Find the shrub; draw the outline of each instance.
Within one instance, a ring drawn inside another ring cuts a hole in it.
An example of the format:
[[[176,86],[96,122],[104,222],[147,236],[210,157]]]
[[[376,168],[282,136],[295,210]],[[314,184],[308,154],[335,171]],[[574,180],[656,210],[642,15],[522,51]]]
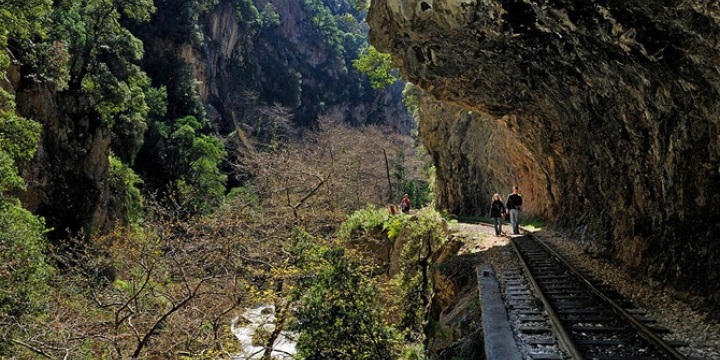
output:
[[[346,241],[351,239],[359,234],[368,232],[374,229],[381,229],[386,221],[388,220],[388,215],[387,211],[378,209],[371,205],[366,206],[368,207],[356,211],[348,217],[346,221],[342,223],[341,227],[338,234],[339,239]]]
[[[395,240],[396,238],[407,224],[410,218],[409,216],[400,215],[398,216],[393,216],[388,218],[383,225],[383,229],[387,232],[388,238],[391,240]]]
[[[392,72],[390,55],[378,51],[371,45],[361,51],[358,58],[352,61],[353,65],[358,72],[367,76],[373,89],[383,89],[393,84],[397,79]]]
[[[44,221],[22,208],[20,202],[9,192],[24,188],[25,184],[19,173],[18,164],[31,159],[36,150],[40,132],[40,125],[35,122],[15,115],[15,105],[13,96],[0,88],[0,335],[0,356],[8,352],[8,344],[4,342],[20,329],[18,325],[28,316],[40,313],[46,305],[48,288],[47,284],[53,270],[46,260],[46,240],[44,236],[45,228]]]
[[[117,208],[119,212],[119,219],[124,223],[128,223],[140,221],[143,216],[143,198],[138,187],[143,183],[142,179],[130,168],[119,159],[111,155],[109,156],[110,170],[110,177],[109,181],[112,192],[116,195],[111,199],[117,203]]]
[[[3,340],[0,340],[0,355],[6,353],[8,344],[3,343],[21,328],[17,325],[22,323],[25,317],[41,313],[47,304],[47,296],[49,289],[48,283],[53,271],[46,258],[47,243],[44,234],[45,228],[42,220],[21,207],[18,201],[14,200],[10,201],[0,200],[0,332]]]
[[[396,359],[395,345],[397,341],[393,329],[382,322],[376,287],[372,279],[364,274],[360,262],[341,247],[321,244],[318,240],[305,235],[299,241],[296,249],[300,249],[298,263],[302,274],[293,297],[299,302],[295,315],[297,320],[293,328],[301,333],[297,344],[298,355],[306,359]]]
[[[412,341],[421,334],[428,320],[428,311],[432,298],[432,291],[433,285],[430,270],[432,263],[432,254],[442,246],[446,239],[446,231],[442,217],[436,210],[421,210],[415,216],[415,221],[406,223],[407,240],[401,252],[400,265],[400,272],[396,278],[402,291],[400,303],[400,308],[405,310],[399,325],[404,329],[406,338]]]
[[[200,213],[208,211],[219,204],[223,199],[227,177],[221,173],[219,166],[226,155],[223,144],[215,137],[201,133],[202,124],[194,116],[187,116],[175,121],[172,131],[166,140],[167,144],[162,153],[162,157],[166,162],[166,167],[173,177],[179,178],[174,183],[180,197],[180,204],[192,213]]]

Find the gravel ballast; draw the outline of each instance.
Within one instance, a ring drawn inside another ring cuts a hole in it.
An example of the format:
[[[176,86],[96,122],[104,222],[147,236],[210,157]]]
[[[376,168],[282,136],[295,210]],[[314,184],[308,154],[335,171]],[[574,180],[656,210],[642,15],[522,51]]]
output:
[[[668,340],[674,340],[687,343],[687,347],[680,348],[679,351],[691,359],[720,360],[720,322],[698,308],[694,308],[682,295],[660,285],[655,281],[640,278],[597,256],[584,250],[581,246],[571,241],[568,237],[552,231],[538,231],[533,234],[550,245],[559,252],[571,263],[580,268],[587,270],[594,278],[603,280],[614,287],[620,294],[648,312],[648,316],[654,317],[660,325],[671,330],[671,334],[664,337]],[[494,236],[492,227],[482,225],[462,224],[454,224],[451,229],[461,234],[466,240],[461,252],[470,253],[482,253],[485,262],[492,265],[497,274],[501,274],[506,268],[515,266],[515,255],[509,242],[509,238],[504,236],[498,237]]]

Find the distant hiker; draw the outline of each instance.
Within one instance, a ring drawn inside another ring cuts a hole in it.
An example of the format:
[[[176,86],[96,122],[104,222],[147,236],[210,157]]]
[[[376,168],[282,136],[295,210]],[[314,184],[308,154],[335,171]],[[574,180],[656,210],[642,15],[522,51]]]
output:
[[[397,210],[395,205],[394,204],[390,204],[389,207],[390,215],[395,215],[397,214]]]
[[[501,236],[503,218],[505,214],[506,210],[504,205],[499,194],[495,193],[492,197],[492,201],[490,205],[490,216],[492,219],[496,235],[497,236]]]
[[[509,213],[513,231],[513,234],[519,234],[519,213],[522,207],[522,197],[518,193],[518,186],[513,186],[512,194],[508,195],[506,203],[506,207]]]
[[[404,196],[401,201],[400,203],[400,207],[403,213],[408,213],[410,209],[411,205],[411,201],[408,195],[409,194],[404,194]]]

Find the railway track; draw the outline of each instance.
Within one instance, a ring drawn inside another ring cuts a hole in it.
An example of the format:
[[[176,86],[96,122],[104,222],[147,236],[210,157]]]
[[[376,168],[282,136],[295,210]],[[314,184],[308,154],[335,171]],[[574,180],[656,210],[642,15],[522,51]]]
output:
[[[609,286],[593,279],[575,269],[560,255],[532,235],[513,237],[512,242],[519,259],[519,268],[504,273],[506,303],[518,323],[519,339],[530,348],[530,357],[535,360],[546,359],[640,360],[661,359],[687,359],[674,348],[685,344],[665,342],[661,335],[669,331],[661,327],[641,309],[637,308]]]

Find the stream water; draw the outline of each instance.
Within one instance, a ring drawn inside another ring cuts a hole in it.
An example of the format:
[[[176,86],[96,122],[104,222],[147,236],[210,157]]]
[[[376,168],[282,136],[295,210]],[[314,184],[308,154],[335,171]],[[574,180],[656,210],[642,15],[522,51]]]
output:
[[[271,305],[263,305],[255,308],[248,309],[239,317],[234,318],[231,323],[231,329],[234,335],[239,339],[242,349],[240,353],[233,356],[233,360],[242,360],[261,359],[264,352],[264,347],[253,344],[253,339],[258,331],[258,329],[267,334],[271,334],[275,329],[275,308]],[[297,334],[292,332],[282,331],[273,345],[272,359],[291,359],[295,352],[296,338]]]

